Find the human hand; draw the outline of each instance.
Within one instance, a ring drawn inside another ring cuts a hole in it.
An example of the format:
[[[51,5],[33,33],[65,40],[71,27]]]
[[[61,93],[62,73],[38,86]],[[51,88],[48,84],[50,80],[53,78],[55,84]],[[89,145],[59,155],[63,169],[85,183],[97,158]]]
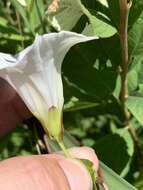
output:
[[[84,166],[78,161],[74,159],[70,158],[66,158],[60,154],[53,153],[55,154],[37,156],[17,157],[6,160],[0,163],[0,189],[3,190],[60,190],[91,190],[92,182],[89,174]],[[80,148],[74,148],[70,149],[70,153],[73,157],[87,159],[93,162],[95,170],[97,171],[99,166],[98,160],[94,152],[91,148],[82,147]]]
[[[17,124],[21,122],[25,119],[29,118],[31,115],[30,111],[28,109],[20,97],[16,92],[6,81],[1,78],[0,79],[0,136],[1,136],[7,133],[10,129],[14,128]]]

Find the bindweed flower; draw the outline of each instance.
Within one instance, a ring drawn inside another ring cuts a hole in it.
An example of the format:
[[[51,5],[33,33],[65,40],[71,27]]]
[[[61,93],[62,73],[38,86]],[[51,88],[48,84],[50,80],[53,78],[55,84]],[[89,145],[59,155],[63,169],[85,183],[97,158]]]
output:
[[[44,128],[46,132],[50,137],[58,140],[61,138],[62,130],[62,112],[64,100],[63,95],[63,88],[61,76],[61,66],[64,58],[69,49],[74,45],[78,43],[96,39],[96,37],[89,37],[76,33],[63,31],[59,33],[51,33],[43,35],[44,36],[37,35],[34,43],[15,56],[9,55],[11,54],[0,53],[0,76],[9,82],[15,89],[24,101],[28,108],[41,123]]]

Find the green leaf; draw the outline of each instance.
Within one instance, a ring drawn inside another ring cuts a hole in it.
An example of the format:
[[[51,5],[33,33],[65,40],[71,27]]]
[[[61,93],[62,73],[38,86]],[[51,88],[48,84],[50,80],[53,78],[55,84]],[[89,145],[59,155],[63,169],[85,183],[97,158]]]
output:
[[[23,155],[23,156],[27,155],[36,154],[36,151],[34,145],[33,147],[33,142],[30,140],[33,139],[33,134],[23,125],[19,125],[21,126],[18,126],[11,132],[5,136],[0,138],[0,145],[1,143],[0,150],[0,160],[8,159],[9,158],[18,155]]]
[[[127,101],[127,106],[130,111],[141,124],[142,126],[143,124],[143,95],[142,97],[138,96],[130,96]]]
[[[94,168],[93,167],[93,163],[91,161],[84,159],[78,159],[76,160],[80,160],[81,163],[85,166],[91,177],[93,183],[93,187],[92,190],[97,190],[97,185],[96,187],[97,179],[97,174]]]
[[[65,112],[70,111],[74,111],[79,110],[86,109],[94,107],[99,106],[99,103],[90,102],[86,102],[78,101],[80,100],[75,97],[74,96],[71,100],[64,105],[64,111],[67,111]]]
[[[137,190],[136,188],[131,185],[126,181],[118,175],[112,170],[106,166],[106,165],[101,162],[100,161],[100,165],[101,167],[103,172],[103,176],[107,185],[109,188],[109,190],[116,190],[114,189],[119,190]]]
[[[106,9],[105,14],[109,16],[111,20],[113,25],[116,26],[117,29],[119,29],[120,23],[120,13],[119,0],[107,0],[108,4],[108,12]],[[143,1],[141,0],[133,0],[132,3],[131,10],[130,8],[129,21],[129,31],[133,25],[139,17],[143,11]],[[100,1],[102,0],[98,0]]]
[[[20,14],[24,21],[25,25],[29,31],[32,31],[31,28],[27,15],[26,11],[26,7],[24,7],[20,4],[19,3],[17,0],[11,0],[12,4],[14,7],[17,12],[18,10],[19,15]]]
[[[87,22],[84,23],[84,35],[88,30],[88,34],[92,35],[96,35],[100,37],[108,37],[113,35],[117,32],[115,28],[111,25],[110,20],[104,15],[97,15],[96,11],[91,9],[88,10],[81,2],[80,0],[73,1],[71,0],[64,0],[60,2],[60,6],[59,11],[55,14],[49,14],[49,19],[52,25],[58,30],[71,30],[75,27],[79,20],[80,20],[81,16],[86,15],[86,16],[88,19],[90,24]],[[100,18],[104,17],[103,18],[103,19]],[[90,29],[90,34],[89,32]]]
[[[81,9],[86,16],[88,17],[90,24],[90,25],[86,26],[91,28],[90,31],[94,30],[93,31],[93,35],[96,35],[100,37],[109,37],[115,34],[117,31],[111,24],[107,17],[104,16],[106,15],[98,15],[98,13],[94,10],[89,9],[89,10],[80,2],[79,2]]]
[[[78,1],[68,0],[61,0],[60,2],[60,6],[57,12],[55,13],[49,13],[49,21],[51,22],[52,26],[53,26],[58,30],[68,30],[68,31],[72,30],[80,18],[83,14],[80,7],[79,6],[77,2]]]
[[[142,56],[141,59],[139,56],[139,60],[137,57],[133,63],[133,65],[130,70],[128,75],[128,79],[129,93],[130,95],[126,103],[127,106],[130,111],[139,122],[143,125],[143,60]]]
[[[128,87],[130,92],[136,90],[138,86],[138,74],[136,70],[134,69],[133,69],[129,71],[128,74]]]
[[[37,32],[41,34],[46,33],[46,26],[45,26],[46,24],[44,22],[45,10],[43,9],[45,9],[43,0],[37,1],[39,0],[31,0],[31,2],[29,6],[29,10],[27,10],[28,18],[29,16],[29,21],[31,28],[31,29],[34,33],[38,33]]]
[[[96,36],[104,38],[105,37],[109,37],[114,35],[117,31],[116,29],[109,24],[108,24],[105,22],[99,19],[94,16],[90,15],[89,17],[88,15],[91,24],[87,25],[83,32],[83,34],[88,35],[96,35]]]
[[[119,129],[113,134],[108,135],[102,138],[98,141],[97,142],[95,148],[96,146],[96,151],[99,158],[102,161],[111,168],[115,171],[120,174],[124,173],[124,171],[129,163],[134,151],[134,146],[133,141],[129,133],[126,129]],[[115,155],[117,156],[112,156]]]
[[[6,27],[0,26],[0,37],[1,39],[4,38],[8,41],[8,40],[19,41],[29,40],[30,38],[29,37],[25,35],[25,37],[21,36],[14,28],[10,27]]]
[[[119,0],[106,0],[105,5],[108,3],[108,6],[104,6],[98,5],[99,8],[100,6],[99,11],[100,11],[106,15],[108,17],[109,17],[112,22],[112,25],[116,27],[119,31],[120,21],[120,13]],[[143,1],[141,0],[133,0],[132,3],[132,4],[129,16],[129,30],[132,29],[133,24],[135,23],[140,16],[143,11]],[[102,0],[98,0],[102,5],[103,5]]]
[[[78,91],[85,96],[91,97],[89,102],[88,98],[88,103],[92,100],[99,102],[103,100],[103,99],[107,99],[113,92],[115,87],[117,74],[117,70],[118,62],[121,59],[116,60],[116,49],[114,53],[110,50],[115,46],[113,45],[118,46],[118,40],[112,41],[117,38],[115,37],[111,37],[113,38],[96,40],[88,43],[83,43],[73,47],[68,53],[66,56],[64,60],[63,67],[63,74],[68,80],[72,87],[73,87]],[[111,52],[109,56],[108,52]]]
[[[108,6],[109,12],[110,14],[109,15],[111,20],[114,25],[114,27],[115,25],[117,29],[119,29],[120,19],[120,13],[119,0],[107,0],[108,4],[109,8]]]
[[[136,21],[139,17],[143,11],[143,1],[141,0],[133,0],[132,3],[132,4],[129,17],[129,27],[131,27]]]
[[[43,0],[37,1],[39,0],[28,0],[26,6],[24,6],[21,4],[16,0],[12,0],[12,5],[14,6],[16,11],[20,14],[23,20],[26,27],[26,31],[28,28],[28,32],[30,32],[34,35],[38,32],[42,34],[45,33],[46,33],[46,27],[44,22],[45,12],[44,2]]]
[[[141,56],[143,53],[143,27],[142,29],[143,23],[143,11],[142,13],[135,23],[129,31],[128,37],[129,47],[129,52],[130,56],[134,57],[135,56]]]
[[[108,38],[96,40],[88,43],[83,43],[76,46],[71,49],[66,56],[64,60],[62,68],[63,68],[64,89],[65,105],[64,110],[67,111],[84,110],[88,108],[88,111],[91,115],[106,114],[106,113],[114,115],[116,117],[118,114],[120,121],[124,118],[122,113],[121,108],[116,98],[113,97],[113,94],[115,94],[115,90],[116,80],[118,73],[118,66],[120,62],[120,44],[118,36],[115,36]]]
[[[108,7],[109,6],[107,0],[98,0],[102,5]]]

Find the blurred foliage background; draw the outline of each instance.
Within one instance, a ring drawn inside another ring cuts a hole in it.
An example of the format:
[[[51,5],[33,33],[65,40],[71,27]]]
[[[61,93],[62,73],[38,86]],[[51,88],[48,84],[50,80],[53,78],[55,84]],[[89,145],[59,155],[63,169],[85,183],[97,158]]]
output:
[[[120,42],[118,33],[119,27],[119,0],[94,0],[88,1],[84,0],[80,1],[63,0],[50,4],[54,1],[46,0],[6,0],[0,2],[0,52],[5,52],[15,54],[32,43],[37,33],[41,34],[63,30],[67,30],[90,35],[96,35],[100,38],[93,42],[89,42],[74,46],[68,53],[65,58],[63,65],[63,76],[65,100],[64,113],[64,125],[67,131],[78,140],[81,145],[89,146],[94,148],[100,160],[139,189],[143,190],[143,102],[142,84],[143,74],[142,70],[143,50],[143,31],[142,27],[143,17],[143,5],[142,0],[133,0],[133,2],[129,18],[129,54],[133,60],[129,68],[128,77],[129,100],[127,105],[132,114],[131,119],[131,124],[136,137],[132,136],[127,127],[124,127],[125,123],[125,119],[121,105],[119,101],[120,82],[119,71],[119,67],[121,60]],[[18,155],[22,155],[37,154],[35,139],[35,134],[27,126],[27,121],[25,125],[21,124],[7,136],[0,139],[0,158],[1,160]],[[28,125],[32,125],[32,121],[28,121]]]

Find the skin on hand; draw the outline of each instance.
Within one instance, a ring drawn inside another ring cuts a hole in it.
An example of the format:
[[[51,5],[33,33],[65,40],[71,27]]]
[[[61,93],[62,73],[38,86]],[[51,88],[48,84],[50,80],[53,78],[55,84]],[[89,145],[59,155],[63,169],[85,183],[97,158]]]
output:
[[[25,119],[29,118],[31,115],[30,111],[28,109],[20,97],[16,92],[4,79],[0,78],[0,136],[2,136],[12,129],[12,128],[16,127],[17,124],[21,122]]]
[[[62,154],[55,154],[38,156],[16,157],[0,162],[0,189],[5,190],[60,190],[58,189],[65,190],[75,190],[79,189],[86,190],[91,190],[91,179],[88,172],[82,164],[74,159],[66,159]],[[93,162],[96,169],[98,169],[98,160],[93,150],[89,148],[85,147],[77,148],[70,149],[70,152],[73,157],[83,158],[87,158]]]

